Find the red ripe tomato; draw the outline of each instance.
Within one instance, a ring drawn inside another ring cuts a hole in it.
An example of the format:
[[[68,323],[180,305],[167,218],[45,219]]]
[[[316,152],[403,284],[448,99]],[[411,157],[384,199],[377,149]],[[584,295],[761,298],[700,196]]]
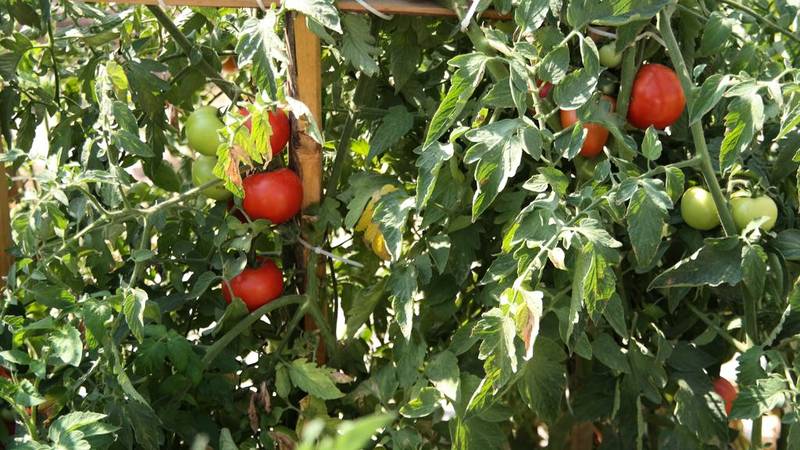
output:
[[[732,409],[733,403],[736,398],[738,394],[736,389],[731,382],[724,378],[721,377],[714,380],[713,384],[715,392],[720,395],[723,399],[725,403],[726,414],[730,414]]]
[[[290,134],[290,123],[288,115],[284,111],[280,110],[268,112],[269,123],[272,129],[272,134],[270,137],[270,144],[273,156],[282,152],[289,140]],[[252,121],[249,118],[243,125],[250,131],[252,131]],[[249,111],[242,107],[239,112],[245,116],[249,116]]]
[[[552,83],[548,82],[544,82],[544,84],[542,87],[542,80],[537,80],[536,83],[536,87],[540,87],[539,92],[539,97],[544,99],[548,96],[553,87]]]
[[[300,211],[303,195],[303,190],[301,180],[292,170],[284,168],[275,171],[261,173],[249,176],[243,182],[244,197],[242,202],[243,208],[251,219],[266,219],[275,224],[281,224],[291,219]]]
[[[246,268],[238,275],[234,277],[227,283],[222,283],[223,297],[227,303],[231,303],[233,296],[241,298],[251,312],[279,297],[283,292],[283,275],[281,271],[272,260],[266,258],[258,268]]]
[[[682,114],[686,102],[684,93],[679,78],[673,70],[661,64],[646,64],[639,69],[633,83],[628,114],[628,121],[633,125],[641,129],[645,129],[651,125],[659,129],[663,129],[675,123]]]
[[[609,136],[609,132],[606,128],[599,124],[593,123],[585,123],[582,127],[588,131],[580,151],[580,155],[587,158],[594,158],[600,154]],[[578,121],[576,110],[560,110],[560,118],[562,126],[566,128],[572,125]],[[609,96],[604,95],[603,99],[611,103],[611,111],[613,111],[616,105],[615,99]]]

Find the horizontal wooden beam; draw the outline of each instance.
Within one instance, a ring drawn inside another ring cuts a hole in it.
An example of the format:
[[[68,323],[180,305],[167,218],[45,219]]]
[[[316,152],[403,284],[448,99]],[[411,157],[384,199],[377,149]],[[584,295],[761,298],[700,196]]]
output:
[[[386,14],[453,17],[456,15],[454,11],[432,0],[364,0],[376,10]],[[260,8],[259,3],[267,6],[280,1],[278,0],[230,0],[121,0],[107,3],[154,5],[207,7],[223,7]],[[368,12],[357,0],[337,0],[337,7],[342,11],[364,13]],[[482,17],[493,19],[503,19],[508,18],[492,10],[483,12]],[[105,2],[102,0],[87,0],[91,2]]]

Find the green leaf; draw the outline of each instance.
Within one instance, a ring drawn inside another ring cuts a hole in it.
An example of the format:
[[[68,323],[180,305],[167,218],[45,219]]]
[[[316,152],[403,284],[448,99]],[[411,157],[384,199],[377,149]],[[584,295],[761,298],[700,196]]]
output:
[[[631,371],[628,361],[620,346],[616,343],[612,337],[605,333],[601,333],[596,337],[592,343],[592,355],[598,359],[601,363],[618,372],[626,373],[630,373]]]
[[[462,111],[478,85],[482,81],[486,64],[488,58],[481,53],[472,53],[464,55],[460,55],[449,61],[449,65],[458,69],[452,74],[450,88],[431,119],[429,127],[422,147],[424,149],[437,140],[457,121]]]
[[[675,415],[679,422],[688,428],[699,438],[707,440],[712,436],[722,439],[727,439],[727,419],[724,414],[724,410],[715,406],[713,398],[708,394],[697,390],[685,380],[678,380],[678,389],[675,396],[676,403]]]
[[[56,419],[48,429],[48,437],[53,441],[58,442],[63,434],[81,429],[81,428],[103,420],[107,416],[105,414],[90,412],[84,412],[78,411],[67,414]]]
[[[335,32],[343,33],[338,12],[336,8],[333,0],[286,0],[281,5],[288,9],[299,12],[309,17],[318,23]]]
[[[764,106],[762,98],[756,93],[735,98],[730,104],[725,120],[726,131],[720,149],[720,165],[723,170],[732,166],[738,157],[751,143],[757,131],[761,129],[764,119]]]
[[[79,367],[83,354],[83,345],[80,333],[75,327],[69,325],[64,327],[60,328],[49,336],[49,341],[52,354],[59,359],[65,364],[71,365],[75,367]]]
[[[496,372],[496,376],[492,384],[495,389],[499,389],[509,381],[513,373],[517,372],[518,364],[515,340],[516,336],[516,327],[512,318],[498,308],[494,308],[483,314],[473,329],[472,335],[482,340],[479,350],[479,359],[484,360],[484,368],[488,376]]]
[[[800,261],[800,230],[792,228],[779,232],[777,238],[773,241],[773,245],[780,251],[784,258],[790,261]]]
[[[793,109],[787,110],[782,118],[781,123],[781,130],[778,135],[774,140],[777,141],[785,137],[791,132],[796,130],[798,125],[800,125],[800,101],[797,101]]]
[[[616,262],[609,259],[610,251],[601,247],[597,247],[589,241],[581,249],[576,261],[572,287],[572,296],[570,306],[566,337],[570,337],[579,313],[584,306],[591,317],[601,314],[607,301],[614,295],[616,286],[616,277],[612,268]]]
[[[783,404],[789,391],[785,380],[780,375],[772,375],[769,378],[758,380],[755,385],[747,386],[742,389],[733,403],[732,409],[729,415],[730,419],[754,419],[767,413],[779,405]]]
[[[331,400],[340,398],[344,395],[335,385],[330,376],[330,369],[319,367],[303,358],[300,358],[287,365],[290,378],[293,384],[305,392],[323,400]]]
[[[371,162],[374,158],[379,157],[402,138],[407,135],[413,126],[414,116],[403,106],[393,106],[387,112],[382,119],[381,123],[372,136],[370,140],[370,149],[366,160]]]
[[[666,191],[673,204],[679,201],[684,191],[685,183],[685,176],[682,170],[674,167],[670,167],[665,170],[666,180]]]
[[[596,89],[598,81],[598,73],[593,73],[587,69],[578,69],[565,76],[561,83],[556,85],[553,91],[553,99],[557,106],[565,110],[573,110],[578,108],[587,102],[592,96]]]
[[[387,278],[382,278],[381,280],[365,289],[360,292],[357,296],[357,300],[352,302],[345,314],[346,319],[345,330],[345,336],[353,338],[361,326],[369,319],[379,302],[384,298],[384,294],[386,287]]]
[[[148,295],[144,290],[137,288],[125,288],[123,292],[123,304],[122,308],[128,325],[132,333],[141,344],[143,339],[144,319],[144,313],[146,304],[148,300]]]
[[[570,58],[569,50],[566,45],[562,45],[553,49],[546,55],[538,66],[537,71],[537,76],[543,81],[547,81],[556,84],[561,83],[566,75],[569,68]]]
[[[155,254],[152,250],[146,249],[137,249],[132,252],[131,257],[134,262],[142,262],[147,261],[153,258]]]
[[[521,0],[514,10],[514,20],[522,33],[527,34],[537,30],[543,23],[549,11],[549,0]]]
[[[647,128],[644,139],[642,143],[642,153],[649,161],[654,161],[660,158],[662,151],[662,146],[655,129],[651,126]]]
[[[698,52],[699,54],[704,55],[720,54],[724,49],[726,43],[732,33],[732,29],[736,22],[733,18],[727,17],[719,12],[714,11],[709,17],[703,29],[703,34]]]
[[[566,387],[566,355],[558,343],[541,335],[536,341],[533,352],[533,358],[526,363],[523,378],[518,384],[519,393],[526,404],[534,413],[548,423],[554,423],[558,418],[561,412],[561,406]]]
[[[392,34],[387,52],[389,56],[389,71],[393,78],[395,91],[400,91],[413,77],[417,71],[422,57],[422,50],[420,45],[418,44],[417,35],[411,26],[403,32],[396,32]]]
[[[741,263],[742,261],[742,284],[746,290],[753,299],[759,300],[763,294],[764,290],[767,273],[767,256],[763,248],[758,245],[745,245],[742,250]]]
[[[283,42],[276,32],[276,27],[278,19],[274,11],[269,11],[262,19],[252,18],[245,21],[236,46],[237,62],[241,67],[251,63],[253,67],[253,78],[257,86],[275,96],[277,91],[277,84],[275,75],[278,71],[275,61],[288,64],[288,58]],[[311,3],[318,0],[291,0],[287,3],[295,4],[307,2]],[[284,2],[284,6],[291,8],[288,4]]]
[[[453,144],[449,143],[445,144],[439,142],[435,142],[430,145],[422,149],[422,154],[417,158],[416,165],[419,169],[419,176],[417,179],[417,209],[421,210],[428,204],[439,177],[439,171],[444,163],[453,157]]]
[[[112,136],[113,143],[117,148],[138,156],[147,157],[153,157],[154,154],[150,146],[141,141],[140,137],[127,130],[117,130]]]
[[[474,220],[485,211],[504,188],[509,178],[515,175],[520,164],[525,144],[524,130],[528,126],[522,119],[503,119],[480,128],[468,131],[465,136],[473,144],[465,153],[464,162],[468,164],[476,164],[474,177],[478,185],[473,201],[472,215]]]
[[[356,420],[343,422],[338,428],[336,440],[332,447],[334,450],[359,450],[364,448],[369,443],[370,439],[379,429],[387,426],[394,420],[394,416],[390,414],[375,414]]]
[[[220,433],[219,446],[220,450],[239,450],[233,438],[229,429],[227,428],[223,428]]]
[[[446,350],[432,357],[425,369],[425,374],[438,391],[445,397],[451,400],[456,400],[458,385],[460,377],[460,370],[458,364],[458,359],[455,354],[450,351]]]
[[[707,78],[699,89],[694,91],[689,97],[688,114],[690,126],[702,119],[702,117],[713,109],[721,99],[730,83],[730,75],[714,74]]]
[[[651,283],[648,289],[681,287],[718,286],[724,283],[734,286],[742,280],[741,259],[742,251],[740,242],[735,238],[722,238],[718,239],[707,239],[704,246],[688,257],[680,261],[672,267],[659,274]]]
[[[346,14],[343,17],[342,23],[343,27],[343,40],[341,51],[344,58],[357,69],[362,71],[368,76],[372,76],[378,73],[379,67],[375,58],[379,50],[375,45],[375,39],[370,30],[370,21],[367,15]]]
[[[437,406],[440,398],[439,393],[436,389],[430,387],[426,387],[421,389],[417,396],[409,401],[400,408],[400,413],[403,417],[410,418],[419,418],[427,416],[433,413]]]
[[[190,298],[198,298],[206,292],[212,283],[219,280],[219,277],[216,273],[209,271],[204,272],[192,282],[192,290],[188,293]]]
[[[391,292],[392,309],[395,311],[395,320],[400,328],[402,336],[406,339],[410,339],[411,333],[413,327],[414,311],[414,297],[417,291],[417,273],[414,265],[401,264],[394,267],[388,281],[388,286]]]
[[[397,190],[382,196],[375,206],[375,210],[373,216],[373,222],[377,223],[384,238],[388,249],[393,261],[397,261],[401,256],[403,248],[403,233],[405,230],[408,216],[415,206],[415,198],[408,196],[403,190]]]
[[[659,246],[662,240],[662,232],[668,214],[668,210],[672,205],[671,200],[664,190],[662,182],[656,179],[650,179],[641,181],[630,202],[627,211],[628,233],[639,267],[648,267],[657,255]]]

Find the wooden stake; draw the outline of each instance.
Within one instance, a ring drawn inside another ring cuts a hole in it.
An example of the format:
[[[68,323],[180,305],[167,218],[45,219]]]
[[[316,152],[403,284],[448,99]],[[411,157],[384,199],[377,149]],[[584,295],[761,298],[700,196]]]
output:
[[[293,19],[289,28],[290,46],[292,50],[294,76],[290,84],[294,96],[306,104],[318,125],[322,126],[321,48],[319,38],[306,27],[305,16],[297,14]],[[304,212],[309,207],[319,204],[322,194],[322,147],[305,132],[307,123],[298,122],[296,132],[291,142],[290,157],[301,179],[303,187],[303,198],[302,205]],[[305,278],[306,292],[310,295],[321,292],[317,285],[317,289],[308,289],[310,283],[318,283],[324,275],[325,265],[318,262],[316,280],[313,275]],[[320,344],[317,350],[317,359],[320,364],[325,363],[327,356],[324,345]],[[309,258],[318,257],[302,247],[303,267],[308,267]],[[311,317],[307,315],[304,323],[306,331],[315,330],[317,326]],[[322,295],[309,300],[318,303],[325,317],[327,317],[327,308],[321,302]],[[313,225],[309,222],[314,219],[304,214],[302,220],[303,229],[308,229]]]
[[[5,286],[5,279],[12,262],[12,258],[8,251],[11,246],[10,209],[9,204],[10,200],[8,179],[4,163],[0,165],[0,287]],[[4,141],[0,136],[0,151],[4,151]]]

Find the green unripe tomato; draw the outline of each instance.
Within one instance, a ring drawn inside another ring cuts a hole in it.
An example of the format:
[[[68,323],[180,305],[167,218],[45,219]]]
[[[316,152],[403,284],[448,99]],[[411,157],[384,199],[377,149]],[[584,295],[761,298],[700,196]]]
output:
[[[218,118],[216,108],[209,106],[204,106],[194,111],[189,117],[186,122],[186,133],[189,146],[196,151],[204,155],[215,156],[221,140],[216,131],[224,127],[224,123]]]
[[[718,226],[720,222],[717,209],[712,196],[708,191],[700,187],[691,187],[685,191],[681,200],[681,216],[686,223],[693,228],[700,230],[710,230]]]
[[[764,231],[771,231],[777,221],[778,212],[776,203],[769,196],[751,197],[735,197],[731,199],[732,211],[735,223],[740,230],[744,229],[752,220],[765,216],[769,219],[759,226]]]
[[[599,57],[601,65],[610,68],[614,68],[620,65],[623,56],[621,52],[616,52],[615,47],[616,43],[613,41],[606,44],[599,49]]]
[[[213,173],[213,169],[217,162],[217,158],[204,155],[195,160],[192,164],[192,181],[195,186],[200,186],[211,181],[218,179]],[[220,201],[225,200],[231,197],[232,193],[225,188],[223,184],[218,184],[203,190],[203,194],[212,199]]]

